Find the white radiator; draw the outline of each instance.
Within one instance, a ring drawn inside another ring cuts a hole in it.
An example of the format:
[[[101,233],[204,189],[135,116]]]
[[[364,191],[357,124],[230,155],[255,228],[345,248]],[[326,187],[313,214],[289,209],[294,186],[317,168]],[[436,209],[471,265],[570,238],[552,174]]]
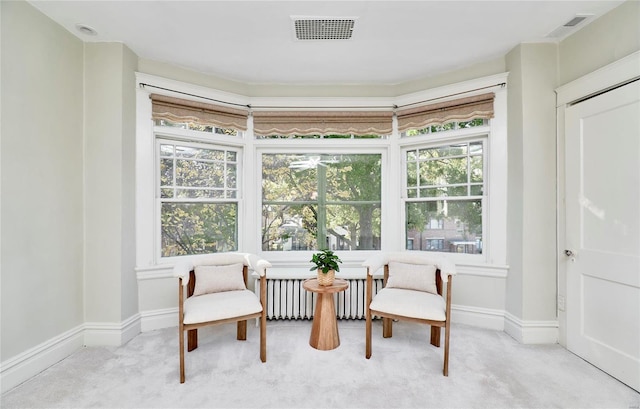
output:
[[[267,320],[283,320],[312,319],[317,295],[305,290],[302,285],[305,278],[271,278],[267,277]],[[338,319],[365,319],[365,300],[366,278],[345,278],[349,283],[347,290],[334,294],[336,302],[336,313]],[[382,287],[382,278],[374,278],[373,295]],[[256,293],[259,294],[259,280],[256,280]]]

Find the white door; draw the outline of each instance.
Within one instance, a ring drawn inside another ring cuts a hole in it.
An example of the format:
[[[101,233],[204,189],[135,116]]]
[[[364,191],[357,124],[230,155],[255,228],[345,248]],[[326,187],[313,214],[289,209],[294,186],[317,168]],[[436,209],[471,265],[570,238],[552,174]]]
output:
[[[567,348],[624,383],[640,392],[640,80],[568,107],[565,112],[566,215],[567,275],[566,311],[567,317]]]

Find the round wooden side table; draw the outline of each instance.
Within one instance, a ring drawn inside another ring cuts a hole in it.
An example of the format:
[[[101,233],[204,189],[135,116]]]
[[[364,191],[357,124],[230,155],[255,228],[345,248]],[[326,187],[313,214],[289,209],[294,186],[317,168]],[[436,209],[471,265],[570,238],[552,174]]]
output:
[[[329,350],[337,348],[340,344],[337,322],[337,318],[333,294],[345,291],[349,285],[348,281],[341,279],[335,279],[332,285],[326,286],[319,285],[317,278],[304,280],[303,285],[304,289],[318,294],[318,298],[315,307],[311,333],[309,343],[313,348],[320,350]]]

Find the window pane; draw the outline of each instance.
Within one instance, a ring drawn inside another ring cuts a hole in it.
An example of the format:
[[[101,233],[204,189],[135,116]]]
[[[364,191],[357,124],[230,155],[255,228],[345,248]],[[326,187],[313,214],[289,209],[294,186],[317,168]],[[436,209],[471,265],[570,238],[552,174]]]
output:
[[[170,189],[164,188],[162,189],[161,190],[161,198],[172,198],[174,193],[173,189]]]
[[[461,158],[452,158],[437,160],[433,160],[420,163],[420,182],[422,186],[435,185],[439,185],[465,183],[467,182],[467,160],[466,156]]]
[[[317,199],[317,173],[315,167],[309,167],[301,155],[279,154],[264,154],[262,162],[262,193],[264,201],[307,201]]]
[[[483,185],[481,184],[479,185],[471,185],[470,188],[470,195],[473,196],[482,196],[483,194]]]
[[[213,198],[222,199],[225,195],[225,191],[221,189],[176,189],[176,198]]]
[[[380,249],[380,237],[381,225],[380,206],[377,204],[367,204],[358,206],[344,205],[337,205],[327,206],[327,248],[334,250],[367,250]]]
[[[160,147],[160,155],[163,156],[173,156],[174,152],[174,146],[172,145],[168,145],[162,144]]]
[[[470,182],[483,182],[483,160],[482,156],[470,156]]]
[[[167,257],[214,252],[237,251],[237,207],[236,203],[230,204],[194,203],[163,203],[161,207],[162,256]]]
[[[406,207],[406,231],[407,241],[412,240],[413,250],[452,252],[476,254],[482,253],[482,200],[435,200],[424,202],[407,202]]]
[[[188,129],[202,132],[213,133],[222,135],[237,136],[239,132],[235,129],[231,129],[219,128],[211,126],[192,123],[179,123],[170,121],[163,119],[155,119],[153,123],[157,126],[161,126],[177,128]]]
[[[263,221],[262,224],[262,251],[317,250],[316,243],[317,228],[314,223],[317,212],[317,206],[313,205],[264,205],[262,212]]]
[[[160,186],[171,186],[173,183],[173,170],[174,168],[173,163],[173,159],[164,159],[164,158],[160,160]]]
[[[181,158],[204,159],[215,160],[220,161],[224,161],[225,157],[225,151],[221,150],[216,150],[199,148],[182,146],[176,146],[176,156]]]
[[[417,163],[415,162],[408,162],[407,165],[407,187],[413,187],[418,185],[417,182]]]
[[[230,189],[233,189],[237,187],[237,166],[233,164],[228,164],[227,166],[226,179],[226,187]]]
[[[188,187],[213,187],[224,188],[224,164],[213,162],[203,162],[192,160],[176,160],[176,185]]]
[[[262,180],[263,212],[263,250],[270,251],[302,250],[326,248],[351,250],[379,248],[381,185],[381,154],[305,154],[263,154]],[[286,231],[282,226],[288,226]]]

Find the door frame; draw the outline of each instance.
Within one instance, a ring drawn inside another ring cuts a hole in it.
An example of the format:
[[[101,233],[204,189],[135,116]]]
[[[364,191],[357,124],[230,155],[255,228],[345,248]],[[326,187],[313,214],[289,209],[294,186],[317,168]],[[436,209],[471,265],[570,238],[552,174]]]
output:
[[[555,89],[557,117],[556,121],[557,133],[556,159],[557,171],[557,244],[557,269],[558,273],[557,292],[557,309],[559,329],[559,343],[566,348],[567,325],[565,307],[567,283],[566,265],[569,259],[563,254],[566,248],[565,191],[565,109],[576,103],[598,95],[636,79],[640,78],[640,50],[619,60]]]

